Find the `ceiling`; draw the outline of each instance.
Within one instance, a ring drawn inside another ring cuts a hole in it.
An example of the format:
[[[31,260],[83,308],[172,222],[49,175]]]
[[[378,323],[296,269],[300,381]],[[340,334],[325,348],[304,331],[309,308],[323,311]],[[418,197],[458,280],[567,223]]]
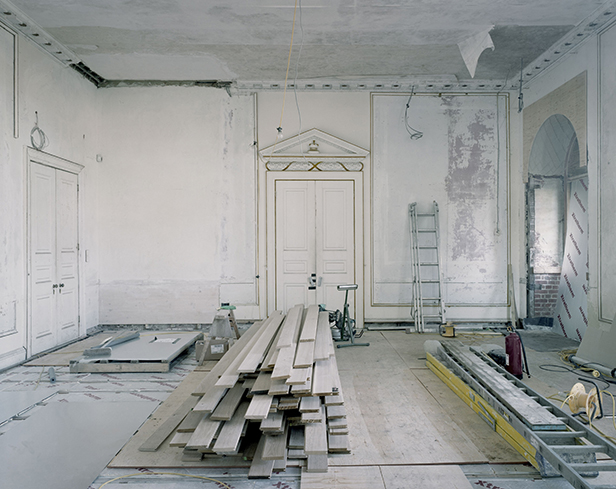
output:
[[[289,79],[304,83],[330,81],[359,83],[363,79],[376,83],[411,80],[434,80],[476,83],[480,80],[514,81],[518,78],[522,58],[526,67],[548,49],[579,31],[586,33],[598,24],[593,19],[605,20],[612,14],[603,15],[612,3],[601,0],[302,0],[295,11],[295,0],[11,0],[0,0],[0,21],[20,18],[34,41],[51,38],[70,56],[106,80],[174,81],[215,80],[247,86],[251,84],[278,84],[284,82],[295,13],[295,27]],[[33,39],[36,29],[43,31]]]

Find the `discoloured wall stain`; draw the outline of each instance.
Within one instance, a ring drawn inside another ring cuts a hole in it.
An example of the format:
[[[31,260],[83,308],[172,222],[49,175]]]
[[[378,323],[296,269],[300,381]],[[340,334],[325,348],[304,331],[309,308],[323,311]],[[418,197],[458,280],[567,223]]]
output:
[[[463,112],[460,106],[461,102],[455,97],[444,97],[442,103],[445,114],[449,116],[448,135],[448,172],[445,183],[449,204],[450,230],[453,234],[449,237],[452,260],[484,261],[493,246],[492,238],[486,234],[486,215],[490,214],[488,205],[494,205],[496,180],[495,164],[493,160],[495,153],[495,111],[491,109],[479,109],[472,112]]]

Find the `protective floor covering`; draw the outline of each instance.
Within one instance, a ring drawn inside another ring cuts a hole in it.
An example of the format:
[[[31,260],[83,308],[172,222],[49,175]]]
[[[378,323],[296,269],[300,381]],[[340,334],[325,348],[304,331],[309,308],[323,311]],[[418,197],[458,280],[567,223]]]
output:
[[[109,461],[147,417],[157,405],[153,402],[116,402],[65,403],[57,402],[46,405],[27,419],[18,423],[0,437],[0,481],[3,489],[43,488],[48,489],[83,489],[96,479]]]

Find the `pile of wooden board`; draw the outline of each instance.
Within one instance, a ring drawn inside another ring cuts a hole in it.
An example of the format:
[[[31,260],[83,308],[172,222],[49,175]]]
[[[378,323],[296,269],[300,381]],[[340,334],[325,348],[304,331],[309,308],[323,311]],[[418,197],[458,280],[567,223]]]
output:
[[[204,378],[200,384],[170,419],[164,429],[176,432],[169,444],[183,449],[183,460],[199,460],[206,458],[240,455],[252,462],[248,477],[268,478],[274,469],[283,470],[291,459],[296,466],[298,459],[308,472],[327,472],[327,453],[349,453],[349,443],[346,415],[327,312],[319,312],[318,306],[305,307],[299,304],[291,309],[286,316],[277,311],[264,321],[255,324],[242,335]],[[162,424],[159,433],[155,433],[139,447],[141,451],[155,451],[165,438]]]

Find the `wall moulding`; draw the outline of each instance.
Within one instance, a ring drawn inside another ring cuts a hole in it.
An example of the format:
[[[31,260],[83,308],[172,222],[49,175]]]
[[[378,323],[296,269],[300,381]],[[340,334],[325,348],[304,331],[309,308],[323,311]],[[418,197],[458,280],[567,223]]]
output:
[[[363,171],[365,159],[370,155],[369,151],[318,129],[314,128],[273,144],[259,151],[260,156],[265,164],[265,168],[269,171],[335,171],[358,172]]]

